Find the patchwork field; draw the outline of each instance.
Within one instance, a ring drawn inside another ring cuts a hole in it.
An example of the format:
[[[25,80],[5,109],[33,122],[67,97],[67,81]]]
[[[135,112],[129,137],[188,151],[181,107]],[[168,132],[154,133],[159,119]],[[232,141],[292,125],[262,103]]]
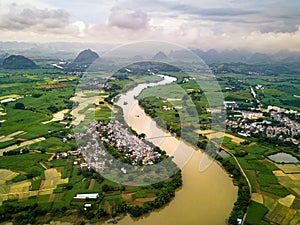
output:
[[[293,191],[299,196],[300,196],[300,169],[299,165],[293,164],[277,164],[277,165],[281,170],[282,168],[282,173],[280,173],[276,172],[275,174],[277,177],[280,183],[284,186],[291,189]]]
[[[91,109],[92,110],[94,110],[95,106],[92,104],[96,104],[99,100],[97,94],[96,96],[92,96],[88,98],[84,97],[87,95],[96,92],[78,92],[74,98],[73,96],[70,100],[74,102],[78,102],[79,103],[77,107],[73,108],[73,109],[70,113],[73,117],[72,125],[77,125],[84,120],[86,116],[86,112]]]
[[[219,138],[226,137],[230,138],[232,142],[236,144],[240,144],[241,142],[245,141],[245,139],[235,136],[231,134],[220,132],[216,132],[212,130],[196,130],[195,132],[197,133],[205,136],[209,139]]]
[[[54,122],[63,120],[64,116],[64,114],[68,113],[69,111],[69,109],[65,109],[60,111],[56,113],[55,113],[52,115],[53,117],[51,120],[42,122],[42,124],[46,124],[52,122]]]
[[[51,195],[54,189],[56,189],[58,185],[68,183],[68,178],[61,179],[61,174],[54,168],[50,168],[52,169],[45,170],[44,173],[45,180],[38,184],[37,190],[31,191],[35,181],[36,181],[36,178],[29,180],[29,179],[22,181],[10,184],[6,184],[6,182],[11,180],[19,174],[8,170],[0,170],[0,203],[5,200],[12,199],[26,199],[33,196],[47,195]]]
[[[6,181],[12,180],[12,179],[18,175],[18,173],[8,170],[4,169],[0,169],[0,185],[2,185],[6,183]]]
[[[29,181],[23,181],[10,185],[10,189],[9,194],[17,194],[25,192],[29,192],[30,186],[31,186],[31,182]]]
[[[252,193],[251,198],[252,202],[249,209],[246,221],[250,224],[263,224],[267,223],[276,224],[296,224],[300,223],[298,215],[300,212],[300,171],[299,164],[278,164],[272,161],[268,160],[267,155],[263,155],[267,152],[271,152],[274,150],[253,142],[248,145],[239,145],[238,141],[234,141],[230,136],[225,136],[223,146],[229,151],[234,154],[242,167],[244,169],[252,188]]]
[[[22,142],[19,144],[12,145],[6,148],[2,149],[0,149],[0,156],[2,156],[4,152],[10,151],[16,149],[26,146],[40,142],[46,140],[44,137],[39,137],[41,138],[37,138],[35,139]]]
[[[68,183],[68,178],[64,179],[61,179],[61,173],[60,173],[56,170],[58,169],[52,168],[44,171],[45,176],[45,180],[43,181],[41,185],[41,189],[53,189],[57,187],[57,185],[65,183]]]
[[[0,136],[0,142],[4,142],[8,141],[13,140],[15,136],[21,135],[27,133],[23,131],[18,131],[13,133],[12,133],[6,136]]]

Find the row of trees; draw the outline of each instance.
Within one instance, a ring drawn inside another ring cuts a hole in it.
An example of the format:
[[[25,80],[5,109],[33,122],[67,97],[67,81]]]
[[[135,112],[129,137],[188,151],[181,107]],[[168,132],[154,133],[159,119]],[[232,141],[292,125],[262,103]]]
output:
[[[175,194],[176,189],[182,186],[182,178],[181,171],[179,171],[173,176],[171,181],[169,182],[163,182],[156,184],[153,185],[154,187],[159,189],[159,193],[157,195],[156,199],[152,202],[147,202],[142,205],[144,206],[127,206],[127,210],[130,214],[130,215],[134,217],[138,217],[146,213],[148,213],[152,211],[161,207],[171,201]]]
[[[244,216],[250,203],[250,191],[247,182],[245,178],[242,174],[239,168],[235,165],[231,163],[228,159],[224,159],[218,156],[215,158],[220,162],[227,172],[229,172],[233,177],[239,188],[238,191],[238,198],[234,205],[234,207],[228,220],[228,224],[233,225],[238,225],[238,223],[237,218],[238,218],[242,219]]]
[[[15,224],[21,224],[19,225],[26,224],[33,224],[37,222],[37,217],[45,215],[48,211],[46,210],[41,207],[36,203],[32,205],[26,205],[28,204],[23,205],[16,203],[12,202],[12,203],[5,204],[0,207],[0,221],[12,221],[14,225]]]

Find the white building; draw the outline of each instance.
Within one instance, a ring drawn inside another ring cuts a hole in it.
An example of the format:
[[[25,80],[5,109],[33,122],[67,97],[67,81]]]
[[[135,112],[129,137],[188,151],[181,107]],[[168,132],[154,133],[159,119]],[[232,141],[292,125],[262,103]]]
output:
[[[76,199],[83,199],[81,200],[88,199],[96,199],[100,196],[99,195],[98,193],[93,193],[91,194],[78,194],[73,198]]]
[[[263,117],[263,113],[253,112],[242,112],[243,117],[247,119],[256,119],[261,118]]]

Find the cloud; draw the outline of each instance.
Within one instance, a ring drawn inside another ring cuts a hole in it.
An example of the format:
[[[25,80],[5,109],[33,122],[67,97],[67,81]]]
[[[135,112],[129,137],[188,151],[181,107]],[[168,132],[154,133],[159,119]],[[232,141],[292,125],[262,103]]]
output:
[[[211,16],[228,17],[232,17],[244,15],[250,15],[257,14],[260,12],[256,10],[248,10],[237,8],[196,8],[186,5],[177,5],[173,7],[171,7],[175,10],[176,10],[187,13],[202,16],[206,16],[210,17]]]
[[[61,9],[39,9],[34,7],[28,8],[14,4],[15,5],[11,5],[9,12],[1,15],[0,20],[0,30],[12,30],[18,31],[22,30],[43,31],[55,30],[64,28],[70,24],[70,16],[65,10]]]
[[[122,28],[134,30],[138,30],[147,28],[149,19],[148,20],[147,14],[141,11],[137,11],[133,10],[119,8],[117,7],[113,7],[111,11],[111,13],[108,20],[108,25],[120,28]]]
[[[135,1],[121,0],[123,6],[128,5],[131,7],[137,7],[144,10],[150,16],[155,15],[156,19],[157,17],[168,19],[170,15],[181,18],[184,14],[189,21],[199,21],[203,20],[220,23],[212,25],[221,27],[225,23],[231,23],[231,25],[239,27],[247,27],[248,32],[258,30],[262,32],[284,32],[288,31],[290,32],[294,31],[299,22],[300,11],[299,13],[300,2],[295,1],[269,0],[260,1],[258,0],[249,1],[231,0],[227,1],[215,0],[186,0],[184,4],[177,0],[169,1],[159,0],[148,1],[144,0]]]
[[[116,44],[122,44],[133,41],[153,40],[174,42],[189,47],[209,49],[214,48],[247,48],[265,50],[274,50],[287,49],[300,51],[299,10],[298,4],[279,0],[275,2],[270,0],[260,1],[242,1],[232,0],[228,1],[214,0],[186,0],[184,5],[177,0],[168,1],[162,0],[120,0],[116,1],[104,0],[100,3],[96,0],[91,0],[86,3],[78,0],[71,4],[65,1],[55,0],[43,0],[43,5],[30,6],[24,3],[29,0],[18,0],[22,5],[5,4],[0,0],[0,40],[35,41],[61,41],[92,42]],[[32,0],[37,4],[41,0]],[[11,2],[14,0],[6,0]]]

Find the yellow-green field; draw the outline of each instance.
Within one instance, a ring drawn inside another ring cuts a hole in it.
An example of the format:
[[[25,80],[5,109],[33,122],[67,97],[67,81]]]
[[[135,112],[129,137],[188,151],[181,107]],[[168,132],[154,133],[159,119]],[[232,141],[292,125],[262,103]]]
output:
[[[18,173],[8,170],[4,169],[0,169],[0,185],[2,185],[6,183],[6,181],[12,180],[12,179],[18,175]]]
[[[6,136],[0,136],[0,142],[4,142],[8,141],[13,140],[15,136],[21,135],[27,133],[23,131],[18,131],[13,133],[12,133]]]
[[[298,225],[300,219],[299,214],[300,216],[300,211],[298,210],[293,209],[284,205],[279,202],[279,200],[276,200],[267,196],[264,197],[265,201],[264,205],[265,204],[269,210],[265,217],[269,220],[276,224],[287,225]]]
[[[10,185],[10,192],[8,193],[13,194],[17,194],[25,192],[29,192],[30,186],[31,186],[31,182],[29,181],[20,181],[22,182],[18,182],[14,184]]]
[[[7,185],[6,182],[13,179],[19,174],[8,170],[0,170],[0,205],[4,200],[13,199],[26,199],[33,196],[49,195],[53,194],[53,190],[56,188],[58,184],[68,183],[68,178],[64,179],[61,179],[61,174],[56,169],[52,168],[44,171],[45,175],[45,180],[41,181],[40,189],[35,191],[30,191],[32,184],[32,180],[26,180],[11,184],[12,185]]]
[[[295,225],[300,225],[300,164],[278,164],[269,160],[265,157],[258,160],[254,160],[254,155],[268,150],[268,148],[260,146],[256,143],[252,143],[247,146],[243,145],[239,145],[244,139],[236,137],[229,134],[223,136],[230,138],[223,143],[226,147],[228,144],[237,154],[242,149],[249,154],[247,154],[248,160],[243,157],[237,157],[239,162],[244,169],[248,178],[249,178],[252,190],[251,200],[257,203],[262,204],[269,210],[262,218],[272,224],[281,224],[286,225],[290,224]],[[267,169],[274,174],[276,179],[271,179],[271,175],[266,175],[262,174],[262,169],[266,170]],[[219,133],[207,132],[201,133],[207,136],[211,135],[212,138],[218,138]],[[269,183],[265,182],[270,178]]]
[[[280,168],[282,171],[282,173],[277,173],[279,172],[274,173],[275,175],[278,179],[279,183],[288,188],[292,189],[298,196],[299,198],[300,194],[300,165],[294,164],[276,164],[276,166]]]
[[[42,124],[46,124],[52,122],[54,122],[63,120],[64,116],[64,114],[68,113],[69,111],[69,109],[65,109],[60,111],[56,113],[55,113],[52,115],[53,117],[51,120],[42,122]]]
[[[15,149],[30,145],[36,143],[46,140],[44,137],[39,137],[41,138],[37,138],[32,140],[25,141],[19,144],[12,145],[6,148],[2,149],[0,149],[0,156],[2,156],[4,152],[10,151]]]
[[[14,98],[15,99],[20,97],[20,95],[12,94],[13,95],[0,96],[0,100],[6,99],[9,98]]]
[[[219,138],[226,137],[230,138],[232,142],[236,144],[240,144],[241,142],[245,141],[245,139],[235,136],[234,135],[222,132],[216,132],[212,130],[196,130],[195,132],[199,134],[204,135],[209,139]]]
[[[88,106],[93,106],[93,104],[97,104],[99,101],[99,99],[98,92],[92,91],[89,91],[85,92],[80,92],[75,94],[77,95],[69,100],[80,103],[79,104],[79,105],[73,109],[70,113],[73,117],[72,125],[77,125],[84,120],[86,116],[82,111],[85,110],[86,113],[90,108],[89,112],[93,111],[96,109]],[[90,94],[94,94],[96,95],[88,98],[85,97],[89,95]]]
[[[279,198],[272,195],[263,194],[264,200],[264,204],[269,210],[265,217],[269,220],[276,224],[289,225],[296,225],[300,224],[300,210],[299,206],[295,204],[295,199],[298,198],[299,200],[300,192],[300,169],[299,165],[295,164],[275,164],[281,170],[272,171],[277,178],[280,184],[289,189],[293,191],[296,195],[292,194],[285,196],[287,197]]]
[[[11,180],[19,174],[12,171],[3,169],[0,169],[0,195],[3,194],[5,194],[9,192],[9,186],[6,185],[6,182]],[[0,201],[1,203],[1,199],[0,197]]]
[[[68,183],[68,178],[64,179],[61,179],[61,175],[56,169],[52,168],[53,169],[48,169],[44,171],[46,180],[41,184],[41,189],[54,189],[56,188],[58,184]]]

